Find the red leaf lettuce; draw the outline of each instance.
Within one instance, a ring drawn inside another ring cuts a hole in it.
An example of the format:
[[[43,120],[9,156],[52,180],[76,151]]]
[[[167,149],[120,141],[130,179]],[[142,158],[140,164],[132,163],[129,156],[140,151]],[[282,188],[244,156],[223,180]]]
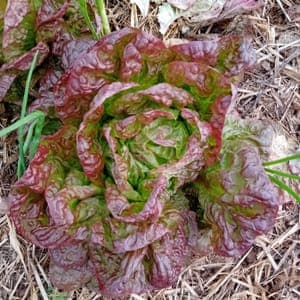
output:
[[[207,41],[193,42],[167,48],[162,41],[137,29],[127,28],[109,35],[92,45],[82,47],[71,43],[62,50],[66,60],[76,52],[76,63],[66,63],[63,75],[49,69],[34,105],[35,109],[43,109],[60,120],[61,126],[54,134],[44,136],[34,157],[23,176],[15,185],[9,197],[10,215],[19,233],[38,246],[50,249],[50,279],[56,287],[68,290],[84,285],[98,288],[104,295],[115,297],[165,287],[175,283],[181,270],[201,241],[201,232],[198,231],[195,212],[190,209],[190,202],[184,193],[184,186],[195,182],[199,191],[199,202],[205,213],[205,219],[211,228],[211,242],[216,252],[225,255],[242,254],[251,244],[255,236],[266,232],[274,222],[277,204],[275,190],[264,173],[255,147],[241,142],[222,144],[222,132],[227,112],[234,100],[235,92],[233,85],[244,71],[253,66],[255,59],[249,41],[245,38],[233,36]],[[211,180],[217,185],[211,187],[209,174],[213,174]]]

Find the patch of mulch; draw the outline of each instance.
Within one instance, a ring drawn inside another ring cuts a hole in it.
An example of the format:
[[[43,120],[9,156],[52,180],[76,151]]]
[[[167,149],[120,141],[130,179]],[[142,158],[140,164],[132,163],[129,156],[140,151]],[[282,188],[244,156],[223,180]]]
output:
[[[217,25],[202,27],[187,20],[179,19],[171,26],[164,38],[199,39],[206,33],[245,33],[252,34],[254,46],[257,50],[258,66],[253,72],[246,74],[245,79],[239,90],[239,95],[236,108],[244,118],[267,119],[275,121],[283,130],[291,146],[299,145],[300,137],[300,11],[300,4],[298,0],[265,0],[265,5],[261,10],[251,15],[244,15]],[[183,271],[176,286],[143,296],[132,295],[129,299],[205,299],[209,300],[218,299],[244,300],[249,299],[300,299],[300,206],[291,200],[283,204],[274,229],[268,235],[259,237],[253,247],[242,257],[238,259],[226,258],[215,256],[195,257],[190,266]],[[16,135],[12,134],[0,141],[0,299],[57,299],[95,300],[104,298],[100,295],[83,288],[66,295],[53,290],[47,277],[48,259],[46,252],[29,244],[16,234],[5,213],[6,209],[5,200],[12,184],[16,181],[16,166],[17,158]],[[130,4],[129,0],[114,0],[107,3],[107,8],[112,30],[117,30],[127,26],[134,26],[161,37],[156,16],[159,9],[152,3],[148,18],[142,18],[136,6]],[[19,109],[17,105],[0,103],[0,128],[8,125],[18,118]]]

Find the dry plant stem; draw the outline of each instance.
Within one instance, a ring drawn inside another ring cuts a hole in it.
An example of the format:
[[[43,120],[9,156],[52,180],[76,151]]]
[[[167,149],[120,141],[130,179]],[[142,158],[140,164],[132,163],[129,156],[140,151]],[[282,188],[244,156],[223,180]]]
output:
[[[27,276],[27,278],[29,278],[29,274],[28,271],[27,266],[25,263],[24,255],[23,254],[21,250],[20,244],[18,239],[17,236],[15,229],[11,223],[8,217],[7,218],[7,223],[9,227],[9,237],[10,243],[13,248],[16,252],[24,267],[25,272]]]
[[[42,281],[36,268],[32,261],[30,261],[30,265],[37,283],[40,291],[43,298],[43,300],[49,300],[49,298],[45,289],[43,285]]]
[[[276,1],[280,7],[285,16],[289,22],[291,22],[291,18],[290,17],[284,8],[281,2],[281,0],[276,0]]]

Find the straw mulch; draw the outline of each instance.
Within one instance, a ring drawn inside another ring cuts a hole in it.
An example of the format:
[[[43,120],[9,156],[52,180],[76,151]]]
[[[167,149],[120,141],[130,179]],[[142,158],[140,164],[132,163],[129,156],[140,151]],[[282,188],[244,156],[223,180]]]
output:
[[[257,50],[259,66],[254,72],[246,74],[244,82],[240,87],[237,109],[245,117],[274,120],[279,124],[292,143],[300,143],[300,92],[299,88],[300,78],[300,0],[265,0],[265,5],[261,10],[250,15],[245,15],[216,25],[203,28],[198,24],[192,24],[187,20],[179,19],[170,28],[165,37],[167,39],[173,38],[196,39],[207,33],[251,33],[254,37],[254,46]],[[242,257],[238,259],[224,258],[216,256],[196,257],[190,266],[183,271],[176,286],[143,296],[132,295],[129,299],[228,299],[232,300],[257,299],[300,299],[300,206],[292,201],[287,201],[282,207],[273,231],[266,236],[259,237],[253,247]],[[0,187],[1,191],[0,206],[0,299],[74,299],[78,300],[103,299],[100,295],[82,288],[67,295],[62,294],[52,289],[47,274],[48,257],[46,252],[29,244],[16,234],[5,213],[5,199],[12,183],[17,179],[15,173],[17,160],[16,135],[11,135],[0,142]],[[130,5],[128,1],[115,0],[108,3],[108,11],[113,31],[130,25],[139,27],[154,34],[159,35],[157,20],[157,7],[153,4],[147,18],[143,19],[135,6]],[[0,125],[4,126],[18,118],[18,111],[9,105],[0,102]]]

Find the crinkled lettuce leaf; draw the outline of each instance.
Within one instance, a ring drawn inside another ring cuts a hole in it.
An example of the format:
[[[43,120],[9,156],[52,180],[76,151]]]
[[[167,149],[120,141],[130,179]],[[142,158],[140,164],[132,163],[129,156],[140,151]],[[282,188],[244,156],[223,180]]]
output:
[[[207,1],[201,0],[195,0],[193,6],[187,10],[183,12],[183,15],[191,19],[192,22],[200,22],[203,26],[221,21],[256,9],[262,6],[262,1],[258,0],[219,0],[215,1],[211,0]]]
[[[263,1],[259,0],[168,0],[162,2],[168,2],[159,6],[158,20],[160,25],[160,33],[165,34],[169,27],[174,21],[180,17],[188,18],[190,22],[199,24],[205,26],[228,19],[247,12],[257,9],[263,5]]]
[[[0,52],[0,65],[2,64],[0,71],[0,100],[4,99],[8,101],[17,97],[12,97],[14,90],[10,90],[15,80],[22,76],[29,68],[34,54],[38,49],[40,53],[37,65],[42,64],[48,56],[47,64],[55,65],[56,75],[60,70],[65,70],[71,66],[79,54],[92,46],[96,42],[91,39],[91,35],[85,23],[80,11],[79,6],[77,1],[27,0],[17,1],[14,0],[10,1],[2,1],[0,5],[0,37],[2,42]],[[42,96],[40,91],[35,91],[38,99],[34,105],[35,109],[39,109],[49,111],[50,103],[50,97],[53,100],[52,94],[46,97],[44,92]],[[39,71],[35,73],[36,79],[37,87],[43,85],[43,73],[39,79]],[[48,99],[48,105],[41,104],[40,108],[37,104],[41,102],[40,97]],[[89,1],[88,7],[91,12],[93,5],[93,1]],[[48,72],[47,65],[42,68]]]
[[[2,49],[5,61],[10,62],[34,47],[36,43],[35,39],[36,33],[35,21],[37,10],[41,4],[41,1],[33,0],[13,0],[7,2],[4,18],[3,32],[2,43]]]
[[[272,184],[264,170],[261,158],[267,155],[272,139],[273,130],[270,125],[262,121],[248,121],[229,117],[223,133],[223,142],[219,161],[201,173],[195,185],[197,190],[200,209],[198,213],[203,217],[204,229],[200,232],[197,246],[200,251],[206,252],[213,251],[219,255],[230,256],[239,256],[246,252],[253,244],[256,237],[269,231],[275,223],[281,196],[277,188]]]

